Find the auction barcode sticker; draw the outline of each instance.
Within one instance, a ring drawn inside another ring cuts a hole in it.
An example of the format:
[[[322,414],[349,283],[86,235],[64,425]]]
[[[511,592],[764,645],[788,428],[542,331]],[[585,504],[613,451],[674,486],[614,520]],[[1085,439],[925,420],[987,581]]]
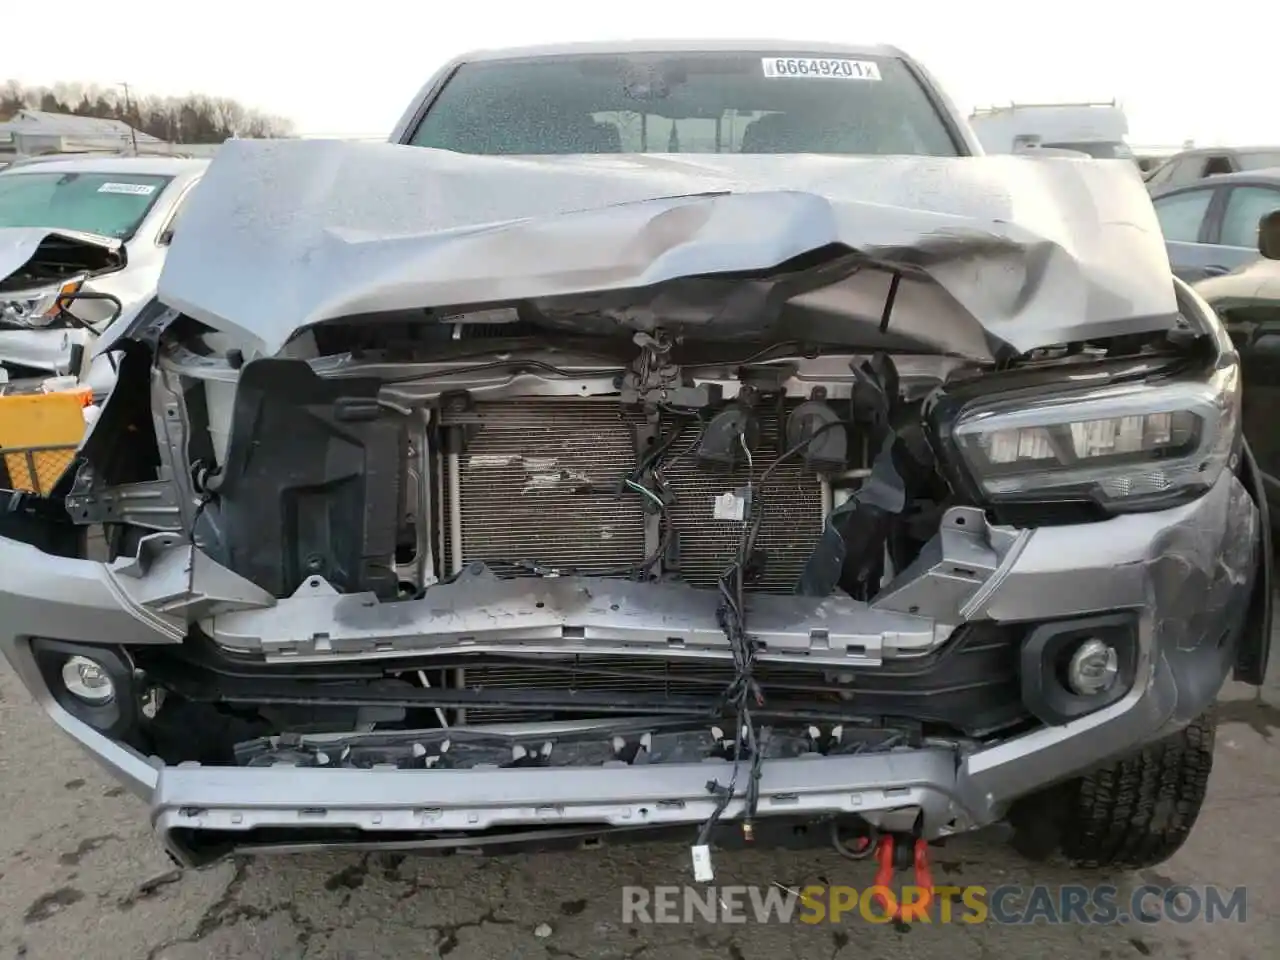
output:
[[[119,194],[142,196],[150,196],[157,188],[152,184],[145,184],[110,182],[105,182],[98,189],[98,193]]]
[[[820,58],[767,57],[762,60],[764,76],[768,78],[805,78],[857,80],[882,80],[878,64],[872,61]]]

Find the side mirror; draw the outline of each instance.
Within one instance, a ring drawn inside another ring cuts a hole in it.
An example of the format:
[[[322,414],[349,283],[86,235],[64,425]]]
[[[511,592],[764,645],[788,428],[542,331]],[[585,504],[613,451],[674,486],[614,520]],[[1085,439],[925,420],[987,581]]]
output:
[[[162,246],[167,246],[171,244],[175,232],[173,227],[171,226],[161,232],[156,241]]]
[[[1262,217],[1259,223],[1258,234],[1258,249],[1263,257],[1272,260],[1280,260],[1280,209],[1269,213]]]

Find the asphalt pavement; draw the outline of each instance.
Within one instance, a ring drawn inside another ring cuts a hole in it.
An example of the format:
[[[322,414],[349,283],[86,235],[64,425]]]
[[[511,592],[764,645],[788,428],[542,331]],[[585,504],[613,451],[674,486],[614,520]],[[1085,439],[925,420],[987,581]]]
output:
[[[1247,889],[1242,918],[1118,924],[871,924],[853,914],[837,923],[645,923],[623,917],[623,886],[680,883],[689,877],[689,846],[664,844],[499,858],[324,854],[224,862],[202,870],[176,871],[149,832],[144,804],[116,786],[39,712],[6,667],[0,673],[0,959],[195,960],[199,958],[271,958],[275,960],[449,957],[453,960],[592,958],[639,960],[818,958],[823,960],[1044,958],[1048,960],[1121,960],[1150,957],[1178,960],[1258,960],[1280,956],[1280,909],[1275,902],[1280,832],[1280,690],[1274,662],[1272,680],[1263,691],[1231,685],[1224,691],[1210,799],[1188,844],[1172,861],[1139,874],[1082,877],[1060,865],[1031,865],[1019,859],[996,833],[960,838],[935,851],[935,884],[1058,887],[1082,881],[1116,885],[1121,901],[1139,885],[1190,886],[1171,911],[1185,910],[1205,885]],[[754,852],[716,857],[717,883],[799,888],[811,884],[868,886],[874,867],[822,852]]]

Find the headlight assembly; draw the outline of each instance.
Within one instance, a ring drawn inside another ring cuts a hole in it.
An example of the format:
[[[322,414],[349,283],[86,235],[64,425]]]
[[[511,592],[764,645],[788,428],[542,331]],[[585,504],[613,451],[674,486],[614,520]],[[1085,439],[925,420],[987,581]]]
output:
[[[0,291],[0,322],[27,327],[44,327],[55,321],[61,312],[64,299],[78,293],[85,277],[76,277],[60,284],[24,290]]]
[[[1215,371],[1209,380],[1127,384],[1053,395],[973,401],[960,410],[949,434],[976,491],[989,501],[1093,500],[1112,512],[1162,507],[1172,500],[1196,495],[1212,486],[1228,463],[1238,436],[1240,389],[1238,366],[1232,363]]]

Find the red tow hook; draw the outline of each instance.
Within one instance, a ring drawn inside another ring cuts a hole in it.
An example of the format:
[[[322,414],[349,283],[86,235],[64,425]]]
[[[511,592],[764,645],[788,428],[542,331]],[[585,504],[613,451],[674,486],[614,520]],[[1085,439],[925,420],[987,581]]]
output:
[[[881,904],[885,914],[894,920],[909,922],[929,919],[929,910],[933,897],[933,880],[928,858],[928,844],[921,838],[914,839],[913,860],[915,887],[912,895],[904,895],[903,902],[898,902],[893,886],[898,851],[893,835],[885,834],[880,837],[875,853],[878,865],[874,880],[874,896]]]

